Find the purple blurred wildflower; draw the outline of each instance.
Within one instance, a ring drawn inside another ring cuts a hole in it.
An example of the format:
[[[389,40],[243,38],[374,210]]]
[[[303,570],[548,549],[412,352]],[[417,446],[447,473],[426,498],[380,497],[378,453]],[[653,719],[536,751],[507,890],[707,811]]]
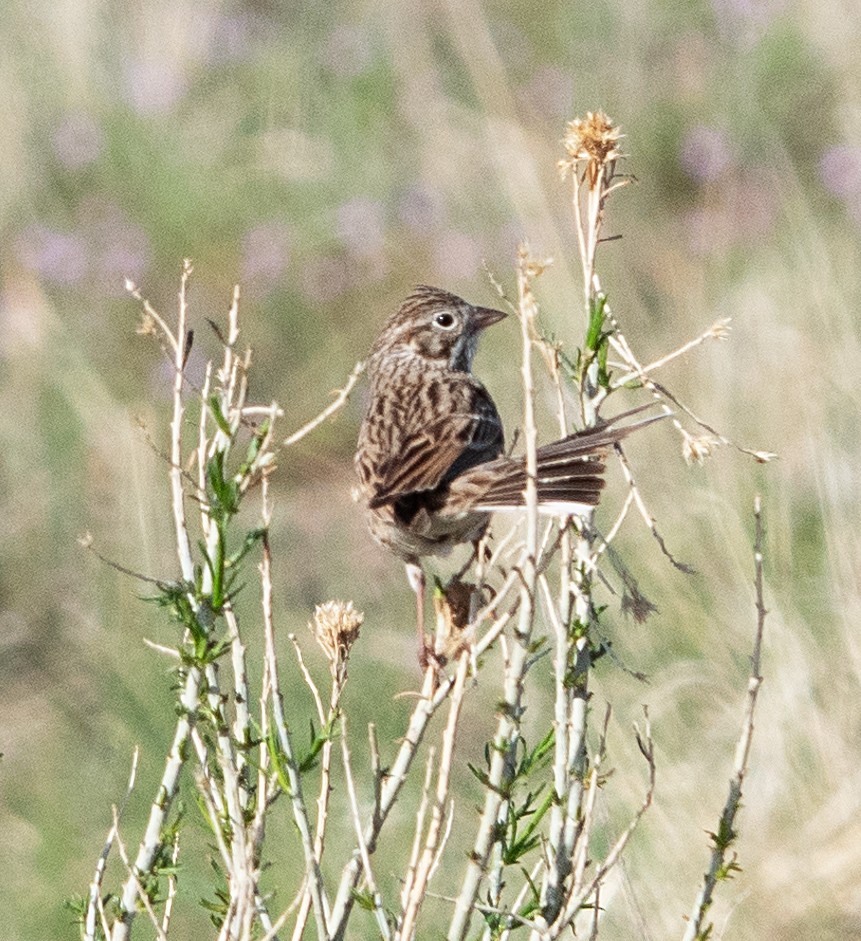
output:
[[[247,231],[242,239],[242,254],[240,268],[242,284],[250,286],[255,291],[266,292],[276,285],[284,273],[289,257],[289,243],[290,239],[288,227],[282,221],[273,220],[256,225]]]
[[[400,200],[398,208],[398,216],[401,222],[418,235],[428,235],[440,225],[444,214],[442,195],[435,189],[422,183],[416,183],[405,192]]]
[[[78,283],[86,276],[89,267],[85,239],[77,233],[63,232],[40,223],[35,223],[23,229],[16,241],[16,253],[21,263],[27,268],[46,280],[57,284],[70,285]]]
[[[330,257],[315,257],[302,266],[300,274],[300,284],[304,299],[310,303],[327,303],[334,300],[352,287],[348,261],[344,258]]]
[[[92,273],[102,291],[115,296],[123,296],[125,280],[140,281],[148,268],[152,254],[150,240],[144,228],[132,220],[124,210],[113,201],[94,196],[83,201],[77,213],[79,228],[85,238],[90,252]]]
[[[786,6],[785,0],[711,0],[711,5],[718,23],[722,30],[752,43]]]
[[[844,145],[838,145],[830,148],[823,153],[819,163],[819,174],[823,184],[828,192],[845,201],[858,197],[861,192],[861,148]]]
[[[247,12],[241,12],[229,15],[215,11],[204,57],[213,64],[242,60],[249,55],[252,37],[257,19]]]
[[[480,243],[470,236],[454,230],[449,230],[440,234],[437,240],[434,255],[436,273],[445,281],[463,280],[474,277],[481,264],[483,253]]]
[[[680,163],[685,172],[699,183],[716,182],[732,165],[732,152],[726,133],[719,129],[703,125],[699,125],[690,130],[683,142],[680,154]]]
[[[52,143],[54,151],[60,163],[71,170],[90,164],[100,156],[104,145],[104,137],[100,127],[90,115],[82,112],[70,112],[64,118],[53,134]]]
[[[384,248],[384,219],[383,208],[381,204],[366,197],[357,197],[341,205],[336,212],[336,231],[338,236],[349,251],[357,256],[366,258],[381,255]]]

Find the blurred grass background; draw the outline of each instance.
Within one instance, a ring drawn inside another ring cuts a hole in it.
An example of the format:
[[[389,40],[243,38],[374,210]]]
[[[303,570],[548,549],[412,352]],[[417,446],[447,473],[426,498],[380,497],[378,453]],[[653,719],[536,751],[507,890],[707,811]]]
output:
[[[160,771],[171,720],[168,666],[141,644],[142,635],[170,643],[172,627],[138,599],[138,586],[98,564],[74,542],[88,528],[102,552],[133,568],[168,578],[174,570],[164,467],[140,436],[136,415],[159,437],[168,404],[170,372],[152,343],[135,335],[137,308],[122,286],[131,277],[164,315],[173,312],[181,257],[194,258],[195,370],[215,348],[202,318],[223,319],[234,281],[243,285],[244,340],[255,348],[254,397],[286,406],[288,431],[326,404],[398,301],[417,281],[437,284],[491,304],[483,263],[511,290],[515,247],[521,238],[556,262],[540,283],[543,323],[574,346],[580,334],[578,276],[568,198],[554,171],[565,120],[601,107],[622,125],[636,185],[613,198],[607,227],[625,239],[605,245],[598,261],[611,302],[641,360],[647,363],[726,315],[733,317],[733,335],[667,368],[661,378],[709,422],[748,446],[780,452],[767,468],[725,448],[701,467],[685,467],[672,429],[656,427],[630,444],[641,487],[673,552],[698,569],[692,578],[674,572],[636,525],[625,536],[624,558],[661,609],[644,627],[615,616],[613,642],[625,663],[650,675],[647,687],[603,661],[595,678],[595,703],[614,702],[613,763],[606,813],[611,831],[638,802],[642,776],[628,730],[642,701],[650,704],[659,759],[658,797],[604,901],[612,907],[602,937],[647,939],[680,935],[725,794],[741,707],[753,627],[751,535],[753,494],[763,493],[767,530],[768,621],[764,685],[738,846],[743,871],[722,891],[714,912],[718,938],[827,939],[861,936],[861,668],[858,499],[859,237],[861,210],[861,15],[855,3],[781,0],[394,3],[152,2],[137,6],[94,0],[12,1],[0,37],[0,278],[0,494],[4,534],[0,566],[0,902],[8,941],[76,936],[62,898],[85,891],[137,742],[143,748],[139,784],[125,830],[133,844]],[[385,742],[397,737],[407,705],[391,696],[417,682],[410,596],[398,564],[372,545],[348,496],[361,395],[339,417],[287,456],[277,478],[276,538],[281,628],[301,631],[317,601],[350,596],[367,617],[351,678],[355,731],[374,718]],[[488,336],[477,364],[512,428],[517,424],[516,333],[509,324]],[[470,699],[462,757],[477,761],[495,701],[488,682]],[[183,937],[201,936],[203,915],[189,911]]]

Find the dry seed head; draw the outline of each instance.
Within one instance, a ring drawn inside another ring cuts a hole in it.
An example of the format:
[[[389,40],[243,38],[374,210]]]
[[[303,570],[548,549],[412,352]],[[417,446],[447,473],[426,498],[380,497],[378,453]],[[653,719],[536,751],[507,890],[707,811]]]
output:
[[[585,162],[585,177],[590,187],[594,187],[598,179],[601,169],[606,167],[605,180],[612,176],[613,164],[622,155],[617,145],[622,136],[620,130],[606,114],[599,112],[587,112],[585,119],[576,119],[568,124],[563,142],[568,157],[559,162],[559,169],[563,179],[569,172],[576,173],[580,163]]]
[[[545,270],[553,264],[553,257],[539,258],[531,255],[527,244],[522,242],[518,248],[518,259],[520,267],[527,280],[530,281],[542,275]]]
[[[707,457],[711,456],[716,447],[721,444],[719,439],[711,435],[692,436],[686,431],[682,430],[683,438],[682,450],[685,461],[690,465],[694,463],[702,464]]]
[[[317,641],[323,650],[333,669],[337,669],[347,659],[351,647],[358,637],[360,628],[365,616],[354,609],[353,602],[333,601],[316,606],[314,614],[314,622],[311,628]]]
[[[717,339],[725,339],[731,331],[731,318],[727,317],[716,321],[711,327],[709,331],[712,338]]]
[[[142,336],[158,336],[155,321],[151,315],[146,312],[142,312],[140,321],[136,329],[136,334]]]

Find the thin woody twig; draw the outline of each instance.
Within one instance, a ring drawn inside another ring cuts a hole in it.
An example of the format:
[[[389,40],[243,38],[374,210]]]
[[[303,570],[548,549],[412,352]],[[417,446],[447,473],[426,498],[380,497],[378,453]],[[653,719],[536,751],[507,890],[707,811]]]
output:
[[[113,924],[111,941],[128,941],[136,910],[139,876],[149,872],[161,845],[161,835],[178,788],[180,772],[185,763],[186,744],[196,716],[203,673],[198,666],[192,665],[188,671],[180,697],[181,714],[177,723],[156,799],[152,804],[146,830],[133,866],[122,888],[119,903],[120,915]],[[173,391],[173,414],[171,423],[170,480],[177,554],[183,579],[188,584],[194,584],[194,568],[184,506],[183,478],[181,469],[182,453],[184,343],[179,342],[187,333],[187,288],[192,269],[190,261],[186,259],[183,263],[179,300],[175,351],[175,373]]]
[[[294,819],[300,834],[305,862],[307,885],[312,898],[318,936],[323,941],[330,938],[328,925],[329,917],[329,906],[318,861],[315,854],[309,819],[304,799],[302,785],[291,736],[286,723],[278,675],[272,600],[271,554],[267,529],[262,538],[263,552],[260,566],[262,594],[261,602],[264,622],[265,656],[270,684],[274,724],[279,746],[283,754],[290,787],[290,794]]]
[[[139,750],[136,746],[133,753],[131,768],[125,794],[116,814],[97,864],[93,880],[90,885],[87,908],[84,923],[84,941],[94,941],[96,929],[96,915],[98,911],[101,895],[101,887],[110,851],[117,833],[117,826],[130,796],[134,788],[139,760]],[[105,931],[106,938],[109,933]]]
[[[310,673],[305,662],[301,649],[295,634],[291,633],[287,636],[292,644],[299,668],[303,678],[311,693],[314,700],[317,711],[319,721],[323,724],[326,720],[326,715],[319,690]]]
[[[754,578],[756,625],[744,715],[735,753],[733,776],[730,781],[728,796],[720,817],[717,833],[711,835],[713,845],[709,868],[705,874],[683,937],[683,941],[696,941],[707,936],[709,928],[704,923],[711,904],[714,891],[720,878],[737,868],[734,852],[730,861],[726,863],[726,856],[737,835],[734,826],[741,804],[743,784],[747,773],[758,694],[763,681],[761,673],[761,657],[765,620],[767,613],[764,603],[763,566],[763,531],[761,499],[757,494],[754,504],[755,531],[754,540]]]
[[[415,877],[408,896],[398,936],[399,941],[412,941],[416,936],[416,923],[421,906],[426,894],[442,836],[446,802],[448,798],[451,769],[458,724],[470,658],[468,652],[464,651],[459,658],[456,678],[450,699],[448,720],[444,731],[438,771],[436,792],[431,812],[431,819],[422,853],[415,868]]]
[[[364,838],[363,829],[351,767],[350,755],[347,740],[346,717],[342,713],[341,720],[342,733],[341,738],[341,747],[344,766],[345,780],[350,805],[352,818],[360,852],[362,857],[364,870],[364,877],[371,895],[376,919],[382,937],[387,941],[391,938],[391,933],[386,915],[382,905],[382,899],[373,874],[367,845]]]
[[[361,361],[356,364],[345,385],[337,394],[333,402],[307,423],[290,435],[282,442],[282,446],[287,447],[294,444],[316,429],[328,418],[339,410],[346,403],[353,388],[365,369],[365,363]]]
[[[649,778],[646,793],[640,806],[624,831],[617,839],[610,851],[604,859],[597,867],[591,880],[578,892],[568,897],[559,916],[542,936],[542,941],[555,941],[566,929],[605,878],[607,874],[617,863],[642,817],[651,805],[654,793],[656,769],[648,715],[646,711],[644,733],[635,728],[638,746],[648,764]]]
[[[514,779],[514,751],[523,709],[523,679],[526,672],[532,633],[538,542],[538,505],[536,475],[537,430],[535,425],[532,356],[534,329],[537,306],[532,290],[532,282],[542,267],[530,257],[524,244],[519,251],[518,278],[518,308],[520,316],[522,348],[521,372],[524,400],[524,423],[526,479],[525,497],[526,513],[526,542],[521,564],[521,589],[515,640],[506,662],[503,690],[504,706],[500,713],[494,738],[484,804],[478,831],[448,932],[448,941],[461,941],[468,933],[474,906],[491,851],[498,839],[498,824],[502,811],[505,782]]]
[[[648,375],[677,358],[689,352],[706,341],[712,339],[724,339],[730,331],[731,317],[719,319],[700,335],[660,358],[642,367],[640,372],[636,369],[632,370],[620,377],[614,379],[611,385],[614,389],[622,387],[633,380],[640,378],[641,374]]]
[[[624,475],[629,487],[629,493],[632,497],[637,508],[664,556],[668,559],[675,568],[686,574],[694,574],[694,568],[676,559],[668,549],[664,540],[657,528],[656,520],[648,510],[637,486],[629,463],[622,447],[617,443],[614,447]]]
[[[119,856],[135,887],[136,894],[155,929],[158,941],[168,941],[149,897],[141,882],[136,870],[131,864],[123,842],[119,833],[119,819],[116,806],[113,809],[115,839]]]
[[[424,829],[424,822],[429,802],[429,795],[436,758],[436,750],[431,746],[428,750],[425,773],[419,805],[416,816],[412,846],[401,893],[401,909],[405,910],[414,885],[419,856],[421,851],[421,840]],[[399,928],[397,938],[403,929]]]
[[[163,913],[161,928],[165,936],[168,936],[175,901],[177,893],[177,880],[175,870],[169,873],[168,882],[168,892]],[[179,855],[179,832],[174,834],[174,840],[173,849],[171,855],[171,863],[173,870],[177,867]]]

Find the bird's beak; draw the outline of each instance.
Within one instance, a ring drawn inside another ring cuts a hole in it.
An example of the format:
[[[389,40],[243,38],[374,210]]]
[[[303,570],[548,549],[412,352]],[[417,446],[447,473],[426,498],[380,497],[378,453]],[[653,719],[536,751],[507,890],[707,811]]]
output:
[[[473,310],[473,322],[478,330],[482,330],[500,321],[508,315],[504,312],[496,309],[481,307],[475,307]]]

